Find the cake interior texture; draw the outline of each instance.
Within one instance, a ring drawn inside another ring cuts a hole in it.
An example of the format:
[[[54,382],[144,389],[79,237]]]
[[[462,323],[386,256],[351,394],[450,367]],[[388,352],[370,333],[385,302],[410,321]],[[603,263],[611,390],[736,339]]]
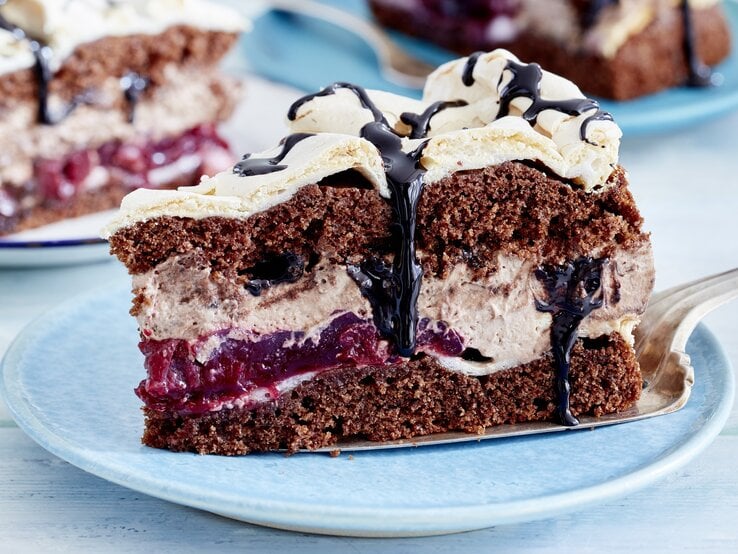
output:
[[[218,133],[215,126],[230,115],[239,96],[239,83],[218,71],[218,64],[238,38],[239,18],[224,23],[218,8],[210,19],[197,17],[209,4],[200,0],[182,0],[176,10],[162,11],[163,0],[91,4],[77,0],[67,2],[64,10],[57,1],[11,0],[0,5],[0,235],[16,232],[66,218],[116,207],[125,194],[138,187],[166,188],[170,186],[196,183],[202,174],[215,174],[234,162],[228,145]]]
[[[731,48],[730,28],[719,0],[692,1],[682,0],[505,0],[498,2],[483,2],[456,0],[409,0],[401,2],[390,0],[368,0],[374,16],[382,25],[435,42],[448,49],[463,54],[505,47],[524,59],[535,60],[544,68],[574,81],[588,94],[619,100],[627,100],[685,84],[692,86],[710,86],[715,83],[708,68],[717,64],[729,55]]]
[[[289,113],[294,133],[273,151],[247,156],[231,170],[180,191],[138,191],[124,200],[120,217],[108,230],[112,250],[133,276],[133,315],[138,320],[147,375],[136,390],[146,414],[145,445],[203,453],[240,454],[256,451],[314,449],[358,437],[382,441],[448,431],[478,433],[496,424],[549,420],[576,426],[578,417],[625,411],[638,400],[643,383],[633,349],[633,329],[645,308],[653,285],[652,248],[623,171],[616,163],[619,131],[611,118],[564,80],[522,63],[504,50],[444,65],[430,80],[424,103],[340,83],[296,102]],[[538,88],[512,98],[531,77]],[[491,85],[498,100],[479,93]],[[533,123],[522,116],[541,108]],[[431,101],[435,90],[449,99]]]

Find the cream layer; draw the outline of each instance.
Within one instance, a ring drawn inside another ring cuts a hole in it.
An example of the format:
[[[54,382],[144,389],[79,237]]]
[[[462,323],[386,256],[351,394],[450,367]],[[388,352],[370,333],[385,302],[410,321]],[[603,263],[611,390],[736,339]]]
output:
[[[200,351],[208,353],[227,337],[242,339],[282,331],[306,332],[305,340],[318,335],[339,313],[352,312],[361,317],[371,318],[371,307],[343,266],[320,264],[294,284],[281,284],[267,289],[259,296],[253,296],[242,286],[221,276],[212,275],[209,267],[188,257],[173,257],[146,273],[133,276],[134,291],[139,297],[137,319],[143,335],[152,340],[174,339],[193,340],[217,331],[235,329]],[[531,262],[515,257],[500,255],[496,272],[484,278],[475,278],[465,265],[458,265],[445,280],[425,276],[418,303],[419,317],[444,322],[461,335],[467,348],[477,348],[490,362],[470,362],[457,358],[439,358],[446,368],[468,374],[483,375],[533,361],[550,350],[551,315],[537,310],[535,300],[548,301],[534,273],[536,268]],[[579,336],[594,338],[616,332],[632,343],[632,332],[646,306],[653,285],[654,271],[650,245],[646,241],[636,249],[614,251],[603,272],[604,304],[581,322]]]
[[[93,105],[79,107],[61,123],[52,126],[36,124],[38,106],[33,100],[0,109],[0,185],[7,183],[23,186],[32,176],[34,159],[59,159],[76,150],[95,148],[112,140],[129,141],[141,136],[154,140],[176,135],[203,123],[221,120],[228,116],[240,93],[240,87],[235,80],[215,72],[206,73],[184,69],[171,65],[166,68],[167,84],[155,90],[152,97],[144,99],[136,105],[134,122],[129,124],[127,111],[118,108],[122,92],[118,78],[111,78],[96,92]]]

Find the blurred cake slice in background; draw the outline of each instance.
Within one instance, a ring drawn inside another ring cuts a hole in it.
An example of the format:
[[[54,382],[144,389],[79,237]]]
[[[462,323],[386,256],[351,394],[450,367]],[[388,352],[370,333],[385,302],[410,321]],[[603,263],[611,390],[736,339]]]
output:
[[[720,0],[368,0],[377,21],[384,25],[434,42],[446,48],[465,54],[503,46],[523,58],[539,63],[543,68],[575,81],[586,93],[618,100],[627,100],[679,85],[708,86],[712,83],[710,68],[727,57],[730,52],[730,31]]]
[[[215,173],[234,163],[229,147],[216,131],[216,124],[230,115],[241,92],[237,81],[218,72],[217,64],[235,43],[245,23],[234,11],[206,0],[68,0],[0,0],[0,236],[67,218],[115,207],[125,194],[138,187],[165,188],[174,184],[195,183],[202,173]]]

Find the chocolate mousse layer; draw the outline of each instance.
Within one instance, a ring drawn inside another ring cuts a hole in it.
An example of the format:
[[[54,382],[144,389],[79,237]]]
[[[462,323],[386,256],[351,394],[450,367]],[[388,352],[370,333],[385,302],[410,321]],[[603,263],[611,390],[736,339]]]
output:
[[[392,440],[452,430],[478,434],[491,425],[551,420],[555,415],[556,401],[552,356],[548,354],[535,361],[486,376],[476,377],[448,371],[432,358],[423,356],[397,365],[338,368],[305,381],[273,402],[266,402],[256,407],[223,409],[205,414],[185,415],[145,409],[146,421],[143,443],[149,446],[177,451],[232,455],[280,449],[292,452],[337,444],[344,439]],[[578,340],[572,351],[571,374],[571,411],[575,416],[590,415],[598,416],[627,409],[639,398],[642,385],[639,369],[631,347],[616,333],[609,336]]]

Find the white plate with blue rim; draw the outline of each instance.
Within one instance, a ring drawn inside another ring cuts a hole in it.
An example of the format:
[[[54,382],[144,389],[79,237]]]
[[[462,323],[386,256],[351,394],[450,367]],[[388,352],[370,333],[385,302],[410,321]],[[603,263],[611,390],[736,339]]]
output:
[[[111,290],[94,291],[64,304],[33,323],[14,342],[3,361],[0,389],[18,425],[34,440],[55,455],[95,475],[142,493],[243,521],[277,528],[349,536],[418,536],[450,533],[547,518],[582,509],[641,489],[683,466],[710,444],[725,423],[733,404],[734,384],[731,366],[717,340],[703,325],[697,328],[686,347],[695,370],[695,382],[688,404],[677,412],[649,419],[605,427],[466,443],[344,453],[334,458],[325,453],[302,453],[287,457],[278,453],[230,457],[173,453],[140,445],[143,417],[133,389],[144,376],[135,320],[129,317],[130,293],[127,286]]]
[[[381,77],[375,57],[371,49],[352,33],[332,25],[307,17],[268,11],[254,20],[254,29],[241,42],[244,54],[251,70],[274,80],[287,83],[305,91],[315,91],[335,81],[349,81],[368,88],[387,90],[415,97],[420,97],[420,91],[397,86]],[[601,101],[602,108],[611,113],[624,132],[625,139],[634,135],[663,133],[698,124],[738,109],[738,54],[734,40],[733,54],[715,69],[724,80],[721,86],[706,89],[678,87],[661,93],[625,102]],[[437,66],[458,56],[424,41],[391,32],[392,37],[411,54]],[[368,19],[371,17],[365,0],[319,0]],[[726,2],[724,5],[734,36],[738,36],[738,2]]]

